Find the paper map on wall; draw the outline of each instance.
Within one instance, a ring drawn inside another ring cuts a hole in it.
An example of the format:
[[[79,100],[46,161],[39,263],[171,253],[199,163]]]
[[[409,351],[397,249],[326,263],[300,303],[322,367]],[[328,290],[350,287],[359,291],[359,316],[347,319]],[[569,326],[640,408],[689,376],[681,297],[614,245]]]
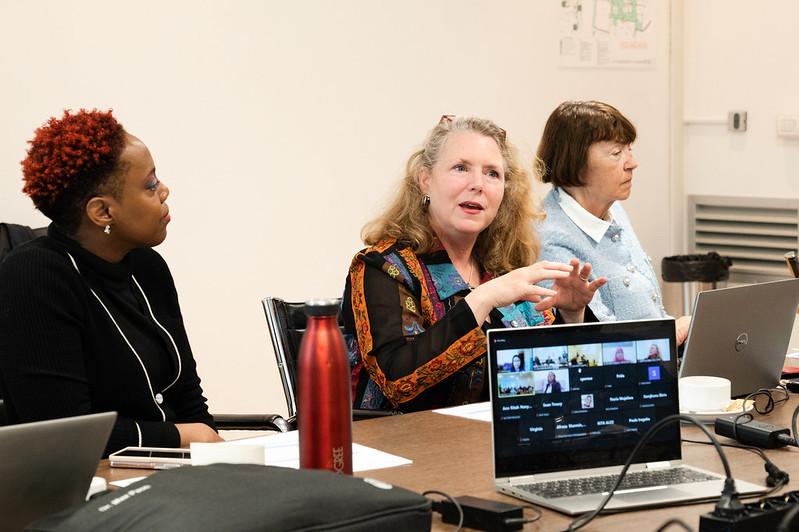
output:
[[[656,37],[652,3],[656,0],[558,0],[561,4],[560,57],[560,67],[601,67],[650,68],[654,66],[656,51]]]

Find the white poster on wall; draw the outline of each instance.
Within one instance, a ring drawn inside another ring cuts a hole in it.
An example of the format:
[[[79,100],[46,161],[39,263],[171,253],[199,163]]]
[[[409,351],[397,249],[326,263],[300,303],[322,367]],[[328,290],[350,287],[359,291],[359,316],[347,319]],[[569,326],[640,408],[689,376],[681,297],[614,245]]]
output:
[[[560,67],[589,67],[653,68],[656,56],[656,39],[653,9],[650,4],[657,0],[559,0],[561,8],[560,50]]]

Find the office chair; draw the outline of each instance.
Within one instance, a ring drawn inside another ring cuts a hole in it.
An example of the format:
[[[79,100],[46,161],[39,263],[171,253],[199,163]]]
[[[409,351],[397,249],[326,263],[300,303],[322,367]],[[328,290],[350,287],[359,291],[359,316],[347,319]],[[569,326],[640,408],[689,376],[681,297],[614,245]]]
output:
[[[266,430],[280,432],[287,432],[297,427],[292,427],[283,417],[278,414],[212,414],[215,425],[218,430]]]
[[[10,223],[0,223],[0,263],[4,260],[5,256],[13,249],[22,244],[39,236],[46,235],[47,227],[33,228],[22,225]]]
[[[47,227],[36,228],[12,223],[0,223],[0,262],[1,264],[11,250],[22,244],[39,236],[46,234]],[[0,396],[0,426],[8,425],[8,417],[5,405],[2,396]]]
[[[307,319],[304,313],[304,303],[288,302],[278,298],[268,297],[261,300],[264,310],[288,407],[288,417],[287,421],[292,428],[296,428],[297,405],[296,400],[297,374],[296,368],[300,345],[307,323]],[[353,409],[353,419],[357,420],[398,414],[392,411]],[[339,327],[344,326],[339,316]]]

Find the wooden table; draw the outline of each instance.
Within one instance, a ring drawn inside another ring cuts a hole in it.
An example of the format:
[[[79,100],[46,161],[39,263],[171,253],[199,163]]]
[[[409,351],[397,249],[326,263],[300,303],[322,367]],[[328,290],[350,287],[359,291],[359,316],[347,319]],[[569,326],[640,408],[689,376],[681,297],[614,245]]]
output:
[[[359,475],[381,480],[419,492],[432,489],[446,492],[454,496],[469,495],[515,503],[521,502],[496,492],[493,483],[490,423],[427,412],[411,414],[360,421],[354,424],[353,435],[356,442],[413,460],[413,464],[387,469],[368,471]],[[650,510],[634,511],[600,517],[581,530],[589,531],[612,530],[653,531],[670,518],[678,517],[698,531],[699,516],[712,510],[714,504],[706,503]],[[762,459],[752,452],[724,447],[735,477],[764,486],[766,476]],[[683,443],[683,462],[723,474],[723,468],[714,448],[708,445]],[[799,489],[799,448],[783,448],[765,451],[775,463],[791,475],[792,481],[784,490]],[[538,531],[563,530],[573,518],[545,509],[541,521],[525,525],[525,530]],[[772,414],[757,419],[788,428],[791,415],[799,400],[793,397],[790,402],[777,407]],[[110,468],[104,459],[97,473],[110,481],[140,476],[143,470]],[[683,425],[682,437],[700,440],[706,437],[694,426]],[[433,530],[452,530],[452,526],[444,524],[434,515]],[[525,517],[533,515],[525,510]]]

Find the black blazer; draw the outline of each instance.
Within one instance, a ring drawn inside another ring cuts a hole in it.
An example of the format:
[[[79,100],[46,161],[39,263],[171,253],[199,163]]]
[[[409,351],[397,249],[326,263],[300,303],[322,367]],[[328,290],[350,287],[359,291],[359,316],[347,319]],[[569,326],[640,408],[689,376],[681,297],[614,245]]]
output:
[[[51,225],[47,236],[31,241],[10,253],[0,267],[0,393],[5,398],[10,422],[26,422],[113,410],[119,413],[105,453],[130,445],[178,447],[179,437],[175,422],[201,422],[213,427],[183,323],[176,291],[169,269],[159,254],[150,248],[132,251],[120,264],[109,263],[90,253]]]

